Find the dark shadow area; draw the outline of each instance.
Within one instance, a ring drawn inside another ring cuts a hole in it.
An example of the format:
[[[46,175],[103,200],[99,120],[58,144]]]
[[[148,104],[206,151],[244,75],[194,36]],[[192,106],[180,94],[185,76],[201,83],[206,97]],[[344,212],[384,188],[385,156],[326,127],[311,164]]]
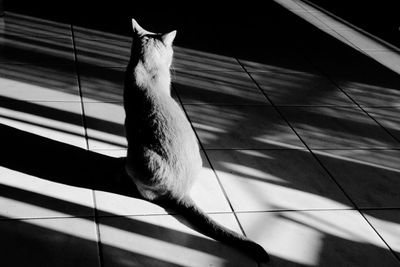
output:
[[[217,109],[216,111],[208,110],[207,106],[203,107],[199,106],[201,112],[197,112],[192,118],[192,122],[222,130],[227,135],[217,134],[217,139],[212,143],[217,144],[233,138],[229,135],[240,125],[252,130],[241,136],[232,136],[237,140],[249,140],[250,146],[241,144],[238,148],[280,148],[279,141],[281,144],[300,145],[299,140],[270,107],[271,112],[266,112],[264,116],[260,116],[259,111],[256,107],[249,113],[245,110],[241,110],[234,106],[225,108],[223,112]],[[177,87],[184,86],[184,90],[178,90],[184,103],[191,103],[199,101],[203,103],[211,103],[216,100],[219,105],[222,101],[241,105],[246,98],[250,98],[252,104],[262,102],[266,100],[260,101],[262,96],[254,85],[250,86],[250,80],[241,76],[235,71],[238,65],[231,61],[223,61],[222,66],[218,65],[220,57],[210,56],[206,64],[200,67],[212,69],[224,68],[230,70],[221,75],[216,75],[212,71],[207,73],[203,71],[199,74],[187,72],[182,76],[177,69],[176,76]],[[119,80],[123,75],[123,68],[104,68],[98,67],[91,70],[87,78],[81,80],[83,86],[85,79],[87,79],[89,86],[82,88],[84,96],[96,98],[103,100],[102,92],[116,100],[120,99],[121,90],[113,90],[120,87]],[[9,109],[77,124],[80,120],[79,115],[73,115],[63,111],[39,106],[33,103],[27,103],[2,96],[2,106]],[[342,127],[343,136],[353,136],[365,135],[366,139],[378,127],[369,121],[350,116],[340,117],[342,114],[333,114],[332,120],[339,120],[350,127]],[[329,139],[332,133],[331,125],[327,123],[323,124],[319,123],[331,120],[330,114],[316,113],[308,113],[303,117],[297,116],[290,122],[313,127],[323,133],[321,139]],[[5,78],[19,80],[45,87],[52,87],[54,82],[58,81],[62,75],[51,76],[46,79],[46,68],[39,73],[28,73],[15,69],[8,72]],[[87,122],[92,125],[96,130],[116,134],[122,133],[122,125],[98,119],[87,117]],[[282,138],[274,139],[278,144],[266,145],[257,138],[264,135],[271,137],[280,136],[284,131],[289,139]],[[180,50],[180,56],[184,67],[192,66],[195,70],[197,64],[191,65],[186,60],[186,50]],[[288,75],[278,78],[274,85],[282,83],[281,86],[287,88],[287,79],[291,78],[289,70]],[[200,62],[208,53],[199,53],[195,54],[193,49],[189,54]],[[103,84],[102,80],[97,84],[89,85],[96,77],[111,83],[111,86],[99,87]],[[303,74],[300,78],[314,84],[315,75],[308,76]],[[95,64],[80,62],[80,69],[85,71],[85,66],[90,67]],[[217,86],[223,86],[230,91],[211,91]],[[199,135],[213,135],[215,134],[207,130],[201,130]],[[238,90],[248,86],[249,90],[246,94]],[[296,92],[291,91],[288,95],[295,98]],[[335,46],[327,40],[323,44]],[[204,86],[211,90],[204,94]],[[101,54],[101,50],[93,49],[97,54]],[[321,94],[319,98],[326,98],[327,94]],[[252,119],[259,117],[260,121],[252,121]],[[207,149],[207,139],[202,139],[205,144]],[[63,84],[55,87],[55,89],[62,88]],[[44,78],[34,80],[38,76]],[[213,115],[219,113],[219,118]],[[259,126],[266,125],[268,129]],[[31,165],[33,171],[36,165]],[[295,107],[292,111],[297,114]],[[266,95],[274,93],[268,91]],[[303,96],[301,90],[298,95]],[[60,66],[51,66],[56,69]],[[307,83],[301,87],[307,87]]]
[[[62,121],[71,125],[82,126],[82,115],[51,107],[49,107],[33,102],[23,101],[12,98],[0,96],[0,106],[6,109],[27,114],[31,114],[45,118],[51,119],[57,121]],[[123,125],[109,121],[87,116],[85,116],[86,123],[95,129],[104,132],[112,134],[120,135],[125,131]],[[3,118],[18,122],[26,123],[60,132],[62,132],[74,135],[81,136],[81,134],[64,129],[56,128],[31,121],[27,119],[20,119],[0,114],[0,118]],[[94,140],[116,145],[121,145],[110,140],[105,140],[91,136],[90,138]]]
[[[332,13],[348,21],[356,26],[361,28],[398,47],[400,47],[400,34],[399,30],[400,22],[398,15],[396,1],[384,1],[380,2],[366,1],[361,2],[355,1],[340,1],[318,0],[308,0],[316,6],[319,6]]]
[[[126,195],[131,197],[135,196],[133,188],[126,183],[120,174],[122,160],[105,156],[67,145],[8,127],[3,125],[0,129],[1,136],[0,140],[19,140],[19,142],[2,142],[2,155],[0,159],[1,166],[54,182]],[[3,262],[13,262],[13,266],[24,266],[28,261],[33,266],[52,266],[54,259],[74,260],[74,266],[83,266],[96,252],[96,242],[75,236],[52,230],[51,221],[56,219],[48,219],[49,227],[35,225],[35,219],[24,221],[7,220],[3,218],[0,222],[0,228],[4,237],[12,242],[4,243],[3,251],[9,251],[5,255],[15,255],[15,251],[19,251],[24,257],[15,258],[3,257]],[[213,241],[148,223],[132,218],[119,217],[101,210],[103,215],[100,219],[100,227],[105,226],[157,240],[217,256],[227,260],[226,266],[234,265],[235,260],[230,249]],[[2,184],[0,191],[2,197],[63,213],[85,216],[80,219],[92,222],[92,209],[88,207],[20,189],[8,186]],[[320,258],[325,265],[339,258],[342,262],[364,262],[368,265],[368,258],[356,259],[351,259],[351,257],[367,253],[371,258],[388,252],[375,246],[345,240],[332,236],[325,236]],[[103,236],[106,239],[102,245],[105,266],[145,266],[149,263],[153,266],[181,266],[157,259],[157,252],[150,249],[148,253],[154,253],[153,257],[115,247],[107,244],[107,233]],[[272,257],[271,266],[303,266],[278,257]],[[304,187],[298,187],[294,181],[283,185],[293,187],[299,190],[310,190]],[[351,248],[351,253],[347,250],[337,252],[337,248]],[[276,176],[284,177],[277,167],[278,173],[270,173]],[[342,255],[342,252],[350,258],[340,258],[334,255]],[[266,155],[272,156],[273,152],[265,151]],[[68,227],[74,227],[73,218],[71,222]],[[83,229],[78,224],[77,229]],[[388,215],[384,219],[391,219]],[[41,150],[40,157],[37,151]],[[139,251],[144,250],[140,246]],[[284,161],[277,159],[280,163]]]
[[[240,3],[230,3],[226,6],[220,5],[210,5],[203,3],[184,5],[169,3],[146,4],[142,1],[117,1],[112,4],[101,1],[85,1],[85,3],[74,1],[62,2],[56,4],[47,0],[33,2],[22,0],[6,1],[6,10],[75,25],[107,32],[130,36],[131,29],[130,18],[134,17],[150,31],[163,32],[178,29],[178,35],[175,45],[214,53],[261,61],[268,60],[275,50],[284,51],[288,48],[296,48],[300,40],[305,40],[297,31],[293,31],[291,25],[298,27],[308,24],[272,2],[260,3],[254,3],[250,5],[244,5]]]
[[[115,193],[131,197],[139,197],[136,189],[122,172],[123,166],[123,159],[109,157],[41,137],[6,126],[1,125],[0,130],[0,136],[2,151],[0,158],[0,165],[7,168],[43,179],[73,186]],[[146,223],[130,218],[119,217],[108,212],[100,211],[105,219],[100,219],[102,224],[130,233],[134,233],[157,240],[165,238],[164,242],[170,243],[220,257],[226,260],[228,265],[232,260],[232,249],[213,241],[170,229]],[[41,228],[33,234],[28,234],[36,228],[27,222],[18,222],[17,231],[9,231],[13,221],[5,223],[0,219],[0,227],[6,225],[4,231],[10,233],[7,235],[18,235],[12,239],[18,244],[22,238],[28,240],[24,244],[24,249],[30,253],[22,262],[31,259],[36,265],[31,266],[52,266],[52,261],[46,262],[47,257],[43,259],[43,255],[47,252],[46,248],[38,253],[29,252],[29,250],[39,245],[58,250],[52,244],[52,238],[57,239],[60,247],[67,240],[71,243],[77,242],[84,248],[96,245],[76,237],[68,238],[64,234]],[[6,185],[0,185],[0,196],[68,215],[83,216],[82,219],[91,221],[94,212],[92,208],[69,202]],[[138,266],[146,266],[146,262],[152,262],[158,266],[164,266],[165,262],[158,262],[156,251],[153,258],[115,248],[106,252],[122,254],[132,261],[128,263],[121,263],[117,257],[110,256],[108,266],[125,266],[134,263]],[[75,258],[79,251],[67,249],[67,257]],[[45,243],[46,239],[40,240],[41,235],[50,236],[50,243]],[[8,243],[8,251],[16,248]],[[20,140],[14,143],[5,142],[5,140]],[[3,262],[13,261],[3,257]],[[118,217],[116,223],[111,217]],[[41,233],[38,237],[35,233]],[[152,253],[150,247],[148,253]],[[24,266],[22,264],[12,266]],[[64,246],[62,253],[66,250]]]
[[[95,241],[88,240],[46,228],[46,227],[35,225],[35,220],[28,221],[6,220],[0,219],[0,232],[3,241],[0,245],[2,253],[2,265],[19,267],[28,266],[99,266],[97,261],[98,255],[97,245]],[[52,223],[61,227],[67,227],[67,223],[60,222],[56,219],[48,219],[44,224],[52,225]],[[76,223],[74,223],[74,219],[70,220],[68,227],[77,227]],[[94,229],[81,229],[88,230],[94,234]]]
[[[398,259],[386,249],[372,244],[354,241],[327,233],[323,233],[323,238],[319,241],[323,244],[320,248],[318,255],[318,266],[375,266],[377,257],[379,259],[379,263],[383,266],[398,266]],[[284,220],[289,221],[294,224],[319,232],[319,228],[305,223],[295,218],[291,218],[290,212],[287,213],[282,213],[277,216]],[[345,227],[333,223],[330,227]],[[313,218],[312,212],[311,211],[308,215]],[[317,217],[313,219],[319,220]]]
[[[165,31],[176,29],[183,34],[177,38],[177,46],[189,47],[192,51],[179,50],[178,56],[176,88],[184,104],[208,104],[185,106],[192,121],[204,146],[213,149],[272,149],[259,152],[259,156],[246,154],[239,158],[217,158],[212,164],[217,171],[236,174],[248,179],[316,195],[346,205],[350,204],[334,182],[339,184],[354,202],[377,206],[400,202],[399,195],[396,191],[385,192],[396,188],[398,172],[380,167],[374,162],[376,151],[368,151],[372,165],[362,158],[346,156],[340,158],[314,152],[333,177],[329,177],[319,163],[306,152],[298,138],[272,107],[253,107],[270,104],[249,79],[237,74],[243,70],[234,57],[257,63],[244,65],[254,67],[253,72],[274,71],[289,74],[276,78],[275,83],[287,88],[291,78],[290,72],[294,70],[308,73],[311,66],[304,66],[304,56],[327,77],[340,85],[351,81],[378,87],[373,96],[362,96],[372,103],[387,94],[387,87],[398,91],[398,77],[375,62],[316,29],[273,3],[266,3],[267,7],[232,5],[230,10],[213,8],[203,5],[173,6],[155,11],[143,3],[97,3],[95,12],[89,7],[76,8],[74,1],[68,3],[9,1],[6,6],[9,10],[72,24],[77,27],[88,28],[128,36],[130,31],[129,17],[135,17],[151,31]],[[0,166],[59,183],[135,197],[134,189],[121,174],[122,160],[109,157],[41,137],[6,126],[0,125]],[[9,58],[27,64],[35,64],[41,60],[54,63],[37,71],[24,67],[7,66],[2,78],[76,94],[75,84],[64,78],[70,71],[67,65],[74,66],[72,44],[63,45],[6,35],[10,41],[4,50]],[[126,59],[127,41],[123,38],[107,43],[90,33],[76,42],[78,64],[83,96],[99,100],[121,101],[120,81]],[[308,107],[297,109],[293,107],[289,115],[285,114],[294,128],[300,125],[323,142],[332,138],[346,139],[342,146],[356,148],[360,145],[393,144],[381,133],[383,129],[363,114],[310,112]],[[215,255],[231,255],[214,242],[157,226],[125,218],[118,222],[108,218],[109,226]],[[2,196],[66,213],[93,214],[91,209],[2,185],[0,191]],[[0,107],[75,124],[80,125],[80,116],[1,95]],[[369,256],[382,254],[383,249],[375,246],[327,236],[321,256],[321,265],[330,265],[330,251],[349,246]],[[112,247],[110,251],[110,266],[147,265],[151,262],[164,266],[164,261]],[[16,241],[7,251],[15,250],[20,240],[27,240],[24,252],[39,244],[48,245],[37,240],[36,232],[51,235],[52,231],[19,222],[22,234],[14,233],[6,236]],[[103,133],[121,134],[122,125],[108,121],[87,117],[87,122]],[[300,91],[293,90],[271,99],[274,104],[288,96],[295,100],[304,99],[302,105],[308,106],[314,103]],[[241,172],[228,166],[252,168],[277,179],[266,180],[250,172]],[[319,77],[298,74],[305,91]],[[311,97],[324,99],[338,88],[332,87],[323,93],[318,89]],[[45,261],[41,257],[49,252],[44,248],[44,254],[26,256],[39,265]],[[302,265],[274,257],[277,266]],[[388,155],[384,162],[395,165],[398,156]],[[179,72],[179,67],[185,69],[200,69],[202,73]],[[39,49],[25,50],[24,44],[31,42]],[[221,75],[204,70],[230,70]],[[386,197],[382,199],[374,198],[375,189]],[[397,219],[386,216],[381,219],[398,223]],[[265,90],[266,96],[283,93]],[[394,134],[400,135],[395,126],[388,126]],[[251,108],[234,106],[244,104],[256,104]],[[4,232],[11,231],[12,226],[5,223]],[[364,194],[360,196],[360,184],[366,187]],[[339,121],[335,129],[329,121]],[[220,103],[229,105],[218,107],[211,105]],[[84,247],[93,246],[82,240]],[[71,247],[72,254],[81,252]],[[86,33],[76,27],[76,33]],[[70,238],[62,234],[61,241]],[[198,50],[212,53],[194,53]],[[56,70],[54,75],[49,75],[51,70]],[[346,92],[350,90],[343,86],[342,90]],[[122,262],[121,258],[131,259]]]

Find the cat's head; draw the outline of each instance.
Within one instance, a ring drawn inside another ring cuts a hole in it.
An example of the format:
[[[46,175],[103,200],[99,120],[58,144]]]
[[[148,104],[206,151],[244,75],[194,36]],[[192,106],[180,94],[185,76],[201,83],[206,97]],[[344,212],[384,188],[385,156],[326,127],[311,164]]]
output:
[[[173,54],[172,44],[174,39],[176,35],[176,31],[172,31],[168,33],[163,34],[150,32],[144,29],[138,24],[136,20],[132,19],[133,37],[132,44],[131,59],[135,60],[140,61],[149,67],[161,67],[163,66],[169,68],[172,62]]]

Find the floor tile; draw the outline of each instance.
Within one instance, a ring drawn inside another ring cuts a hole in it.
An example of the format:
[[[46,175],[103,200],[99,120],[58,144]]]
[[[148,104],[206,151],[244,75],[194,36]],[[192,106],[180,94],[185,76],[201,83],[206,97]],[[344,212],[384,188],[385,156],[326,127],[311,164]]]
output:
[[[231,211],[228,203],[221,189],[214,173],[207,162],[207,161],[203,153],[202,155],[203,159],[203,168],[192,188],[190,192],[190,195],[200,208],[207,212],[227,212]],[[159,206],[140,199],[118,194],[102,191],[96,191],[96,204],[99,211],[100,215],[114,214],[121,215],[138,215],[161,214],[166,214],[167,212]],[[114,150],[108,150],[107,154],[113,156],[121,156],[122,151]]]
[[[392,106],[395,104],[392,97],[398,96],[397,88],[400,81],[399,75],[366,55],[363,51],[358,51],[348,47],[343,52],[339,52],[334,54],[330,54],[325,51],[319,51],[309,52],[308,57],[311,62],[320,70],[324,73],[337,85],[348,94],[359,104],[363,106]],[[335,45],[330,49],[336,49]]]
[[[66,64],[73,62],[74,58],[73,48],[70,25],[19,14],[10,12],[7,12],[5,16],[0,19],[0,63],[34,64],[39,62],[53,65]]]
[[[126,40],[111,39],[93,39],[79,38],[75,38],[75,43],[77,55],[77,60],[80,66],[86,66],[109,67],[126,67],[129,61],[130,53],[131,43]]]
[[[0,33],[0,63],[25,64],[31,64],[63,65],[73,64],[74,60],[74,55],[72,39],[71,37],[66,37],[54,38],[42,36],[31,36],[27,35],[21,36],[15,35],[17,36],[1,35]]]
[[[15,100],[0,101],[0,123],[6,125],[34,134],[64,143],[85,148],[86,144],[84,130],[82,123],[82,114],[80,102],[28,102]]]
[[[238,214],[239,220],[248,236],[261,244],[272,256],[270,266],[398,266],[399,263],[386,246],[361,215],[357,211],[347,210],[340,210],[336,211],[281,212],[261,213],[246,213]]]
[[[244,69],[249,72],[282,72],[305,73],[311,73],[315,72],[315,68],[309,63],[305,59],[297,49],[290,50],[286,48],[282,51],[279,50],[279,48],[272,48],[267,50],[262,54],[260,58],[249,59],[243,58],[238,59],[241,65],[243,65]]]
[[[114,68],[108,67],[86,67],[82,66],[79,68],[80,74],[80,81],[83,99],[84,102],[123,102],[123,93],[125,74],[125,67]]]
[[[6,168],[0,166],[0,206],[1,212],[0,217],[12,219],[31,218],[60,217],[83,216],[94,216],[94,208],[92,191],[88,189],[77,187],[51,181]]]
[[[279,107],[283,114],[308,146],[313,149],[362,149],[385,148],[399,148],[398,142],[388,134],[374,121],[358,108],[348,107],[299,107],[295,108],[283,107]]]
[[[84,105],[88,139],[89,149],[123,149],[127,147],[127,142],[125,136],[124,124],[125,116],[124,108],[122,103],[116,103],[86,102]]]
[[[242,67],[234,57],[225,56],[217,54],[187,48],[178,46],[174,46],[174,54],[173,69],[181,71],[193,71],[197,70],[216,71],[224,71],[222,72],[231,71],[239,72],[243,71]]]
[[[80,80],[83,99],[84,102],[123,102],[123,94],[125,78],[126,67],[96,67],[82,66],[79,68],[80,72]],[[174,89],[171,84],[171,96],[177,101],[179,101]]]
[[[400,259],[400,226],[399,228],[400,222],[400,210],[365,210],[363,212],[367,219],[381,236],[392,250],[396,253]]]
[[[400,92],[396,87],[394,83],[386,85],[377,85],[361,82],[344,81],[337,84],[359,105],[363,107],[387,107],[400,106],[397,100],[400,96]]]
[[[141,216],[118,218],[100,218],[100,232],[103,251],[104,267],[115,266],[254,266],[258,266],[255,262],[231,248],[225,245],[210,239],[198,233],[179,222],[180,217],[176,218],[171,216],[164,215],[160,216]],[[215,220],[239,232],[239,228],[232,214],[211,215]]]
[[[258,106],[242,106],[232,105],[228,106],[210,105],[184,105],[190,119],[205,149],[260,149],[283,148],[303,147],[299,139],[289,127],[279,116],[272,107]]]
[[[56,219],[7,220],[0,222],[0,229],[2,238],[8,242],[1,242],[0,248],[2,252],[2,265],[7,266],[74,266],[80,267],[89,266],[100,266],[99,261],[97,244],[96,227],[94,223],[91,219],[68,218]]]
[[[282,210],[327,209],[344,208],[352,206],[344,195],[336,185],[319,165],[307,150],[251,150],[223,151],[214,150],[212,151],[207,151],[213,166],[217,173],[235,211],[257,211]]]
[[[400,106],[396,107],[390,108],[364,108],[366,112],[370,115],[387,130],[399,141],[400,141]]]
[[[323,105],[342,106],[355,105],[341,90],[336,87],[328,80],[320,75],[304,72],[255,72],[250,74],[275,105],[299,105],[303,106],[314,105]]]
[[[376,207],[400,207],[400,194],[398,190],[400,183],[398,178],[400,173],[400,150],[319,150],[314,152],[320,160],[350,197],[359,207],[367,208]]]
[[[40,36],[50,38],[71,37],[71,28],[69,24],[43,19],[36,17],[7,11],[6,15],[4,16],[3,27],[0,28],[0,34],[10,35],[17,36]]]
[[[0,101],[9,99],[36,101],[80,101],[79,90],[77,79],[73,65],[46,66],[45,64],[24,65],[12,64],[0,64],[0,92],[1,96]]]
[[[76,39],[95,40],[104,40],[108,42],[116,42],[123,43],[127,44],[131,42],[132,37],[121,34],[115,33],[109,31],[101,30],[97,30],[92,28],[80,26],[78,25],[72,25],[74,36]]]
[[[181,99],[184,104],[197,104],[201,103],[224,104],[262,104],[269,105],[268,101],[251,79],[244,71],[237,72],[233,71],[211,71],[177,70],[173,76],[173,80],[174,86],[177,90]]]

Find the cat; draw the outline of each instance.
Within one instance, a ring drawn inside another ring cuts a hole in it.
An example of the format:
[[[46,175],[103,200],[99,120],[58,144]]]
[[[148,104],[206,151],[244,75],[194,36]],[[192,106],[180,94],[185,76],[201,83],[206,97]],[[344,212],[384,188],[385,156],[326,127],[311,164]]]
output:
[[[269,261],[269,255],[260,245],[237,233],[228,229],[214,221],[193,202],[188,193],[195,179],[202,167],[202,160],[196,136],[182,109],[171,96],[171,80],[170,69],[173,57],[173,51],[172,44],[176,35],[176,31],[163,34],[154,33],[145,30],[132,18],[133,33],[130,59],[126,71],[124,91],[125,127],[128,144],[128,149],[124,167],[129,178],[134,184],[141,197],[149,201],[178,212],[196,229],[208,236],[232,246],[261,262]]]

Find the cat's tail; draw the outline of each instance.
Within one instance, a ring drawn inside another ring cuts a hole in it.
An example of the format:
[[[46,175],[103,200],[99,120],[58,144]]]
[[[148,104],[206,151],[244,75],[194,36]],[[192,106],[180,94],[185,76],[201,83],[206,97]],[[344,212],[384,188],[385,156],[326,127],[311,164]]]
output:
[[[269,261],[269,256],[263,247],[248,238],[229,229],[221,225],[212,219],[199,208],[189,196],[187,196],[180,200],[178,200],[173,198],[163,199],[161,203],[157,203],[176,212],[183,215],[183,216],[195,230],[216,240],[227,244],[235,248],[257,260],[260,263],[265,263]]]

